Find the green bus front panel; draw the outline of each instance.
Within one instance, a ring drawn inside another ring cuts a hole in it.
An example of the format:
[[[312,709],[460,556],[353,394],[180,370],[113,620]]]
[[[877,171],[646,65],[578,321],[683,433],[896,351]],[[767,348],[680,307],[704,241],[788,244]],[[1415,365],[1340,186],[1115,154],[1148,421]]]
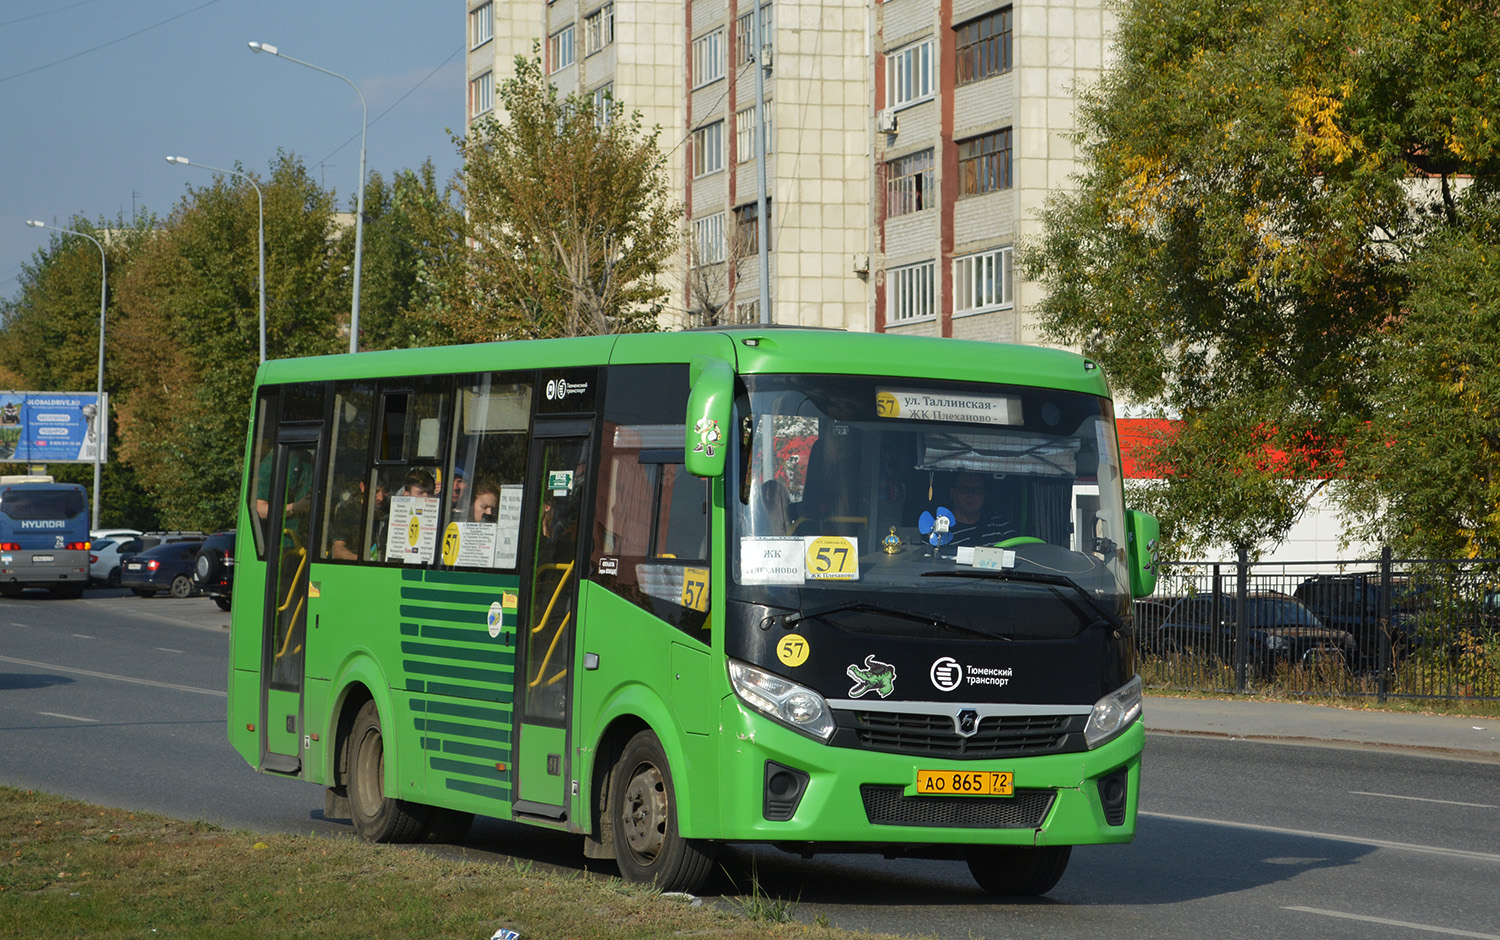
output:
[[[828,747],[750,712],[732,695],[721,702],[722,766],[717,793],[691,793],[689,798],[716,800],[721,813],[718,837],[730,840],[827,843],[831,852],[840,843],[933,844],[1096,844],[1129,842],[1134,839],[1144,727],[1140,720],[1107,744],[1088,752],[1012,759],[958,761]],[[1012,771],[1017,796],[915,797],[917,770],[948,771]],[[768,821],[763,811],[767,760],[809,774],[807,788],[791,820]],[[1127,800],[1122,824],[1110,825],[1100,798],[1099,780],[1123,769],[1127,772]],[[907,823],[873,822],[867,810],[865,787],[875,788],[890,819],[903,819]],[[967,812],[970,807],[949,807],[946,801],[1009,801]],[[980,822],[1003,816],[1027,821],[1035,809],[1039,822],[994,823]],[[930,825],[949,818],[969,821],[959,825]]]

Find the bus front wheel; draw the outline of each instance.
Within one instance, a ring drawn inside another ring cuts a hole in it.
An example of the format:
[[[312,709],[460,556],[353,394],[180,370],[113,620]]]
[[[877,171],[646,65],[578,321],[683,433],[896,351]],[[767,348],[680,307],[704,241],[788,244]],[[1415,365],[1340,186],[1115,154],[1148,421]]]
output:
[[[347,789],[351,820],[356,833],[362,840],[379,843],[416,841],[425,834],[425,819],[418,805],[386,796],[384,792],[384,754],[383,735],[378,711],[373,700],[364,704],[355,718],[348,744],[348,772]]]
[[[1051,890],[1063,875],[1071,855],[1071,846],[969,846],[967,853],[968,866],[977,883],[988,893],[1003,896],[1039,896]]]
[[[696,891],[711,871],[714,856],[706,843],[681,837],[678,826],[678,808],[671,772],[660,742],[651,731],[641,731],[628,742],[612,772],[610,807],[615,857],[622,876],[631,882],[654,883],[660,891]]]

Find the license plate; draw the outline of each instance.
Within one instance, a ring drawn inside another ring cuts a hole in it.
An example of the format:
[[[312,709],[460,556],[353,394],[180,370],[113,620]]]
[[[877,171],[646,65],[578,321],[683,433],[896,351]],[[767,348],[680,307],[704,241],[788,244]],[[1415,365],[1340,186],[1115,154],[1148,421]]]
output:
[[[127,570],[134,571],[139,570],[142,566],[138,563],[128,563],[123,567]]]
[[[50,554],[43,555],[41,554],[33,554],[32,559],[32,563],[52,563],[54,560],[54,556]]]
[[[925,770],[917,770],[916,793],[924,795],[960,795],[1013,796],[1013,772],[975,771],[968,772]]]

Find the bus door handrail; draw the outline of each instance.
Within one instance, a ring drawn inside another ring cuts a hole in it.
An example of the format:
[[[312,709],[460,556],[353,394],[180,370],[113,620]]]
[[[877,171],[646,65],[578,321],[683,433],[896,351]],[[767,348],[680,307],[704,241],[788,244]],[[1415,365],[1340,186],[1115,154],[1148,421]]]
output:
[[[561,576],[538,623],[530,631],[532,635],[540,634],[549,623],[552,612],[569,581],[576,563],[571,561],[566,563],[554,563],[538,566],[537,574],[550,570],[561,570]],[[541,684],[542,677],[553,653],[571,618],[571,611],[563,617],[557,628],[545,654],[535,670],[535,678],[529,681],[527,687],[534,688]],[[567,672],[565,668],[546,683],[551,686]]]
[[[287,597],[275,610],[279,621],[281,616],[288,608],[292,604],[297,585],[308,563],[309,554],[306,548],[298,546],[295,550],[300,557],[297,567],[289,583]],[[294,631],[288,628],[283,639],[281,647],[274,656],[277,660],[287,654],[287,649]],[[304,592],[302,596],[298,601],[297,607],[287,624],[295,624],[297,616],[301,614],[302,605],[306,603],[306,596]]]

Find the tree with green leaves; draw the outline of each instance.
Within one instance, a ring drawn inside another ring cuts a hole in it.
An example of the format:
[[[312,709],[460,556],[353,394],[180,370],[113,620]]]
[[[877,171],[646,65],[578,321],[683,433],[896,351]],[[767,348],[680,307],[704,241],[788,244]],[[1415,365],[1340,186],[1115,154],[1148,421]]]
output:
[[[442,311],[454,331],[466,341],[584,335],[651,330],[668,294],[660,279],[678,243],[681,212],[668,198],[664,158],[657,144],[658,130],[645,131],[639,111],[626,116],[618,102],[611,102],[609,116],[597,112],[591,96],[561,95],[544,77],[539,58],[516,57],[515,74],[503,82],[498,95],[506,118],[487,117],[476,123],[467,137],[455,139],[466,164],[461,182],[471,244],[469,290]]]
[[[1153,446],[1146,462],[1165,473],[1165,483],[1146,494],[1182,552],[1224,543],[1253,550],[1279,542],[1324,479],[1365,524],[1359,531],[1414,548],[1495,508],[1494,500],[1465,512],[1402,499],[1397,478],[1379,474],[1392,440],[1419,457],[1448,427],[1415,416],[1390,394],[1394,383],[1442,383],[1441,370],[1421,373],[1403,364],[1419,328],[1426,341],[1458,342],[1464,334],[1451,319],[1438,333],[1419,326],[1417,302],[1439,319],[1462,305],[1438,301],[1458,233],[1468,232],[1471,249],[1495,233],[1480,222],[1494,207],[1500,124],[1492,118],[1500,72],[1500,19],[1492,5],[1462,0],[1122,0],[1114,68],[1079,100],[1078,188],[1052,198],[1043,213],[1044,234],[1022,251],[1022,270],[1048,290],[1039,316],[1050,339],[1076,345],[1103,364],[1123,398],[1181,420]],[[1474,467],[1427,465],[1435,482]],[[1473,296],[1475,310],[1494,309],[1500,295]]]

